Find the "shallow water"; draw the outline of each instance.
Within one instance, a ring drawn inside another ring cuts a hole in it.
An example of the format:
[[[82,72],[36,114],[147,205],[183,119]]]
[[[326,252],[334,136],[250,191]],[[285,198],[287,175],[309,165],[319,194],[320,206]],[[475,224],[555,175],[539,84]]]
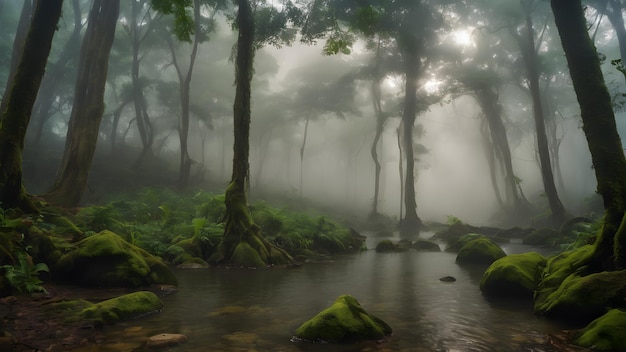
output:
[[[129,351],[139,346],[149,336],[161,333],[182,333],[188,337],[188,342],[165,351],[464,351],[553,351],[545,342],[545,334],[558,332],[562,327],[533,315],[530,305],[513,302],[494,305],[484,300],[478,287],[484,268],[463,268],[455,265],[455,254],[408,251],[400,253],[380,253],[370,250],[360,254],[338,257],[328,262],[310,263],[294,269],[252,270],[228,269],[224,268],[175,270],[179,283],[179,292],[162,298],[165,307],[162,312],[106,328],[101,343],[89,351]],[[367,311],[385,320],[394,330],[394,335],[384,342],[336,346],[332,345],[296,343],[290,341],[291,335],[299,325],[330,305],[341,294],[352,294]],[[521,245],[503,247],[510,254],[530,249]],[[448,275],[453,276],[458,280],[453,283],[440,282],[439,278]]]

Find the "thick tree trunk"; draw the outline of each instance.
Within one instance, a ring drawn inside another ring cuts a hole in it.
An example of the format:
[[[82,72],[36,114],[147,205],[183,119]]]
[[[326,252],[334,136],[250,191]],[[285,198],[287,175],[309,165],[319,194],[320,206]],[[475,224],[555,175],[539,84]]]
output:
[[[74,103],[68,129],[64,153],[56,180],[47,197],[51,202],[67,207],[74,207],[78,205],[81,199],[87,183],[87,179],[98,140],[99,129],[104,110],[104,94],[107,75],[110,50],[114,39],[120,4],[120,0],[94,0],[88,19],[88,27],[83,41],[76,85]]]
[[[537,53],[535,48],[533,26],[529,11],[528,9],[525,15],[525,40],[520,40],[522,55],[526,67],[530,90],[533,103],[533,113],[536,131],[537,143],[542,179],[544,188],[551,212],[551,223],[558,226],[564,222],[566,214],[564,207],[558,195],[555,184],[552,169],[545,126],[544,111],[542,105],[539,83],[539,71]]]
[[[23,6],[13,42],[9,72],[4,91],[5,96],[0,102],[0,120],[7,106],[8,100],[8,94],[10,91],[13,84],[15,74],[23,52],[26,38],[29,28],[33,10],[32,0],[25,0]]]
[[[37,2],[25,43],[23,53],[14,78],[14,82],[8,95],[7,108],[2,114],[0,126],[0,207],[7,208],[19,207],[26,211],[33,211],[34,207],[26,196],[22,180],[22,166],[21,166],[25,135],[30,119],[37,92],[40,86],[51,47],[51,43],[61,14],[63,0],[47,0]]]
[[[605,85],[597,53],[587,31],[586,22],[580,0],[551,0],[554,15],[568,63],[574,87],[581,110],[584,131],[587,139],[597,180],[597,190],[603,199],[605,210],[604,225],[597,238],[595,251],[592,260],[597,269],[626,269],[626,225],[624,218],[626,203],[626,161],[621,141],[617,129],[610,95]]]
[[[249,0],[237,0],[239,7],[237,18],[239,31],[236,56],[236,92],[234,104],[234,145],[233,168],[231,182],[226,191],[225,200],[226,209],[224,238],[219,245],[218,257],[210,258],[214,262],[221,262],[231,265],[247,267],[258,267],[270,264],[286,264],[292,261],[291,257],[285,252],[266,241],[260,233],[260,229],[252,220],[247,202],[246,190],[249,176],[249,141],[251,114],[251,81],[253,73],[254,45],[254,20]]]

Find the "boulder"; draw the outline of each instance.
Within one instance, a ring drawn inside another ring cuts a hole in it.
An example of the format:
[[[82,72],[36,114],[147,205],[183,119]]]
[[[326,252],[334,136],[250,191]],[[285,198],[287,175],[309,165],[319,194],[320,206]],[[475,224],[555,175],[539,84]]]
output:
[[[295,332],[294,337],[299,340],[303,340],[316,342],[320,341],[327,342],[349,342],[365,340],[379,340],[392,333],[391,327],[381,319],[367,313],[355,298],[349,295],[343,295],[336,299],[332,306],[324,310],[310,320],[302,324]]]
[[[375,248],[376,252],[392,252],[396,251],[396,247],[392,241],[390,240],[383,240],[377,244]]]
[[[481,237],[477,238],[466,243],[460,250],[457,255],[456,260],[456,264],[472,264],[489,265],[498,259],[507,256],[504,252],[497,244],[482,235]]]
[[[187,337],[185,335],[179,334],[165,333],[155,335],[148,338],[145,346],[147,350],[154,349],[159,349],[173,346],[178,345],[187,341]]]
[[[519,254],[514,254],[503,257],[492,263],[486,270],[480,283],[480,288],[485,296],[501,298],[516,297],[532,299],[535,290],[540,282],[542,273],[547,261],[546,257],[534,252]]]
[[[602,316],[593,321],[580,331],[579,335],[575,338],[574,343],[578,345],[592,349],[595,351],[626,351],[626,321],[626,311],[618,309],[612,309]]]
[[[545,299],[540,302],[535,301],[535,314],[586,323],[601,316],[607,312],[609,308],[626,308],[626,274],[626,270],[603,272],[580,276],[581,272],[576,272],[568,276],[561,284],[558,289],[553,292]]]
[[[448,244],[445,249],[446,252],[459,252],[462,247],[469,242],[476,239],[483,238],[488,238],[485,236],[480,234],[474,233],[468,233],[459,237],[448,242]]]
[[[417,240],[411,244],[411,248],[420,251],[440,252],[442,250],[441,249],[437,243],[431,241],[425,240]]]
[[[170,270],[161,260],[142,249],[127,242],[121,237],[110,231],[106,230],[82,240],[76,244],[74,249],[60,258],[56,265],[55,277],[61,281],[94,287],[136,287],[153,284],[164,284],[177,285],[176,278]]]
[[[133,293],[127,294],[100,302],[92,305],[84,309],[80,312],[80,317],[90,321],[97,325],[108,324],[113,324],[122,320],[126,320],[150,313],[161,310],[164,307],[161,301],[154,293],[147,291],[139,291]]]

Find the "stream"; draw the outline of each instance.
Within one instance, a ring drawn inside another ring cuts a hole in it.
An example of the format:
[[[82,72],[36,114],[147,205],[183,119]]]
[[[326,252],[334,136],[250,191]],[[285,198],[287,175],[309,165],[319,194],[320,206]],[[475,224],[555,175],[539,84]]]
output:
[[[535,316],[529,303],[511,302],[493,304],[484,299],[478,287],[484,268],[464,268],[455,264],[455,254],[442,252],[420,252],[380,253],[370,250],[359,254],[336,257],[329,261],[310,263],[291,269],[262,269],[252,270],[219,268],[201,269],[174,269],[179,282],[179,291],[162,298],[165,307],[161,312],[104,328],[100,344],[89,347],[88,351],[133,351],[150,336],[162,333],[181,333],[188,337],[188,342],[165,351],[430,351],[556,351],[546,344],[546,333],[556,333],[566,327]],[[394,330],[394,335],[385,341],[342,345],[295,343],[289,340],[298,326],[332,304],[342,294],[352,294],[368,312],[385,320]],[[519,244],[503,245],[508,254],[519,253],[535,249]],[[441,282],[439,278],[450,275],[458,280],[452,283]],[[369,238],[367,244],[370,249],[383,238]]]

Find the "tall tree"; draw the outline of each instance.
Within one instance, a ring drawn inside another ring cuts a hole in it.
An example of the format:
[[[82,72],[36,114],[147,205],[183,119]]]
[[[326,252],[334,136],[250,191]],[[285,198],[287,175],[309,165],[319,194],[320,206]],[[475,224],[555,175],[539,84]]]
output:
[[[89,14],[87,31],[83,40],[76,84],[74,102],[66,139],[65,149],[55,183],[47,196],[49,200],[57,204],[68,207],[78,206],[87,183],[87,178],[97,143],[100,125],[104,110],[104,94],[108,69],[109,55],[114,38],[116,25],[118,19],[120,0],[95,0]]]
[[[46,63],[50,52],[52,40],[61,14],[63,0],[48,0],[37,2],[26,39],[23,51],[8,98],[6,110],[2,112],[2,119],[0,119],[0,207],[5,208],[19,207],[27,211],[34,210],[32,204],[26,195],[22,180],[22,155],[26,130],[28,126],[32,110],[44,72]]]
[[[605,84],[596,50],[589,36],[581,0],[552,0],[551,3],[556,23],[567,60],[572,80],[581,111],[584,132],[586,136],[597,180],[597,192],[602,196],[605,209],[604,224],[597,238],[591,264],[598,270],[625,269],[626,265],[626,161],[622,144],[617,129],[610,95]]]

